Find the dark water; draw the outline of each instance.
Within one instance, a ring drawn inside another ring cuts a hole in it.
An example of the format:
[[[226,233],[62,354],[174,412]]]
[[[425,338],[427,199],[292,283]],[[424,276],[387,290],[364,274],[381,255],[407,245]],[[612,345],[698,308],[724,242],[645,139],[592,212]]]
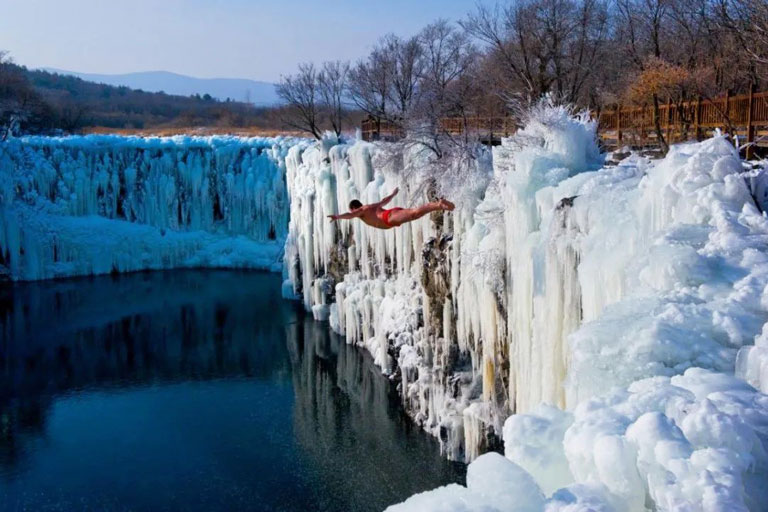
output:
[[[330,335],[326,326],[305,317],[294,304],[281,299],[278,275],[227,271],[174,271],[14,285],[0,287],[0,510],[269,510],[336,511],[379,510],[416,492],[463,479],[463,467],[440,458],[437,443],[407,422],[388,381],[380,375],[367,355]]]

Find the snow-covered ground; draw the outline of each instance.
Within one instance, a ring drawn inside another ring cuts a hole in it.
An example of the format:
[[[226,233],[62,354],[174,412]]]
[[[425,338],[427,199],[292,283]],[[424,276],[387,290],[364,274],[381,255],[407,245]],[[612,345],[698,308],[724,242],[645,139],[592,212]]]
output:
[[[391,510],[768,510],[768,349],[761,331],[768,318],[768,221],[755,202],[765,178],[750,176],[726,137],[676,146],[659,162],[633,155],[615,166],[605,166],[595,144],[595,125],[586,118],[544,103],[532,112],[525,129],[479,159],[436,163],[415,147],[365,143],[337,144],[333,141],[290,149],[286,160],[291,213],[286,255],[285,295],[300,295],[318,319],[325,319],[350,342],[368,347],[384,372],[399,378],[403,400],[411,417],[440,440],[449,457],[475,461],[469,466],[468,487],[451,486],[416,496]],[[457,201],[456,212],[431,216],[386,232],[354,222],[329,223],[325,216],[345,210],[350,198],[375,201],[397,187],[402,190],[391,206],[413,206],[436,192]],[[476,457],[503,436],[505,457],[493,454]]]
[[[94,135],[62,138],[30,137],[0,143],[0,269],[15,281],[138,270],[183,267],[224,267],[280,269],[288,218],[284,157],[289,147],[303,142],[293,139],[210,137],[144,138]]]

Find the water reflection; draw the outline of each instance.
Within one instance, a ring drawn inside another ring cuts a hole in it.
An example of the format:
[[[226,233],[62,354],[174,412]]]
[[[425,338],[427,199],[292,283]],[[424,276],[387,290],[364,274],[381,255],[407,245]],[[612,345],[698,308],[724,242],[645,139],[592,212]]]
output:
[[[0,493],[9,509],[232,510],[378,510],[413,493],[462,478],[462,468],[440,458],[435,444],[405,420],[388,383],[361,352],[342,343],[279,296],[279,277],[267,274],[226,271],[183,271],[124,275],[0,287]]]
[[[449,462],[440,457],[438,443],[413,426],[400,407],[396,392],[375,366],[371,357],[352,346],[310,320],[290,325],[287,339],[293,370],[293,382],[296,399],[294,410],[294,427],[297,440],[311,458],[313,464],[326,470],[323,481],[330,492],[323,493],[320,509],[344,510],[339,499],[342,495],[350,510],[362,510],[371,503],[387,505],[400,500],[393,495],[408,496],[426,490],[424,477],[441,484],[462,480],[464,468],[462,464]],[[351,482],[357,489],[353,495],[344,495]]]

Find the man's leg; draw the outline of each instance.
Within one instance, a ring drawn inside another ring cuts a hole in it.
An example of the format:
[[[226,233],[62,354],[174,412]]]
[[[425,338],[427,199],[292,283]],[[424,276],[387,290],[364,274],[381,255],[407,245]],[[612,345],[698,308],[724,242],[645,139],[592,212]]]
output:
[[[393,211],[389,216],[389,223],[394,226],[398,226],[411,221],[416,220],[434,211],[447,210],[453,210],[453,204],[444,200],[439,200],[441,201],[430,202],[416,208],[405,209]]]

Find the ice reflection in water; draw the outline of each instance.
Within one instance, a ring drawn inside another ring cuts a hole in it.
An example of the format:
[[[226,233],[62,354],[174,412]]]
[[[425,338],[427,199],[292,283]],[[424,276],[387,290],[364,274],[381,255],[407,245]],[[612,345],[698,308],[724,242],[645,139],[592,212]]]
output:
[[[441,459],[436,443],[406,422],[388,381],[380,375],[368,357],[329,334],[326,326],[312,321],[280,298],[278,275],[227,271],[179,271],[12,285],[0,289],[0,509],[129,510],[378,510],[413,493],[464,478],[462,466]]]

